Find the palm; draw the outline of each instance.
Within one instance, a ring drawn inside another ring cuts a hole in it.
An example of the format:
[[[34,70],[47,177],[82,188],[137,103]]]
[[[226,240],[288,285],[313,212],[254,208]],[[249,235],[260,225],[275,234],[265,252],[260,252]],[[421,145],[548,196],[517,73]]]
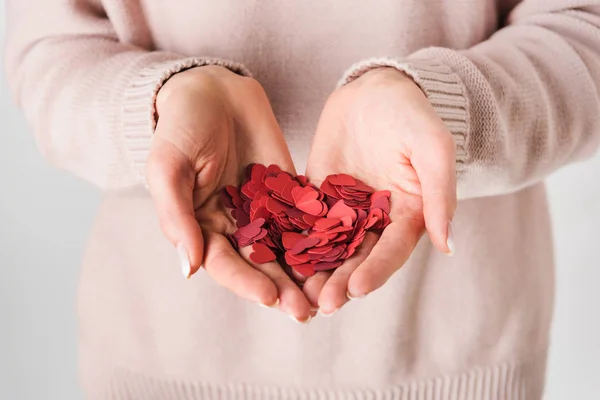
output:
[[[343,125],[343,128],[327,129],[329,121],[323,121],[315,136],[307,168],[307,175],[313,180],[321,182],[328,174],[339,173],[346,173],[356,177],[378,190],[391,190],[392,207],[390,216],[393,220],[410,220],[416,230],[424,230],[423,211],[423,203],[421,185],[416,172],[409,159],[408,145],[398,138],[398,130],[386,128],[390,125],[397,125],[396,121],[386,121],[386,117],[378,113],[373,115],[357,117],[360,123]],[[334,124],[341,120],[340,116],[332,118]]]
[[[243,247],[238,254],[225,236],[236,231],[236,223],[221,202],[221,190],[228,185],[239,185],[247,165],[253,163],[276,164],[291,173],[295,173],[290,154],[262,87],[255,81],[241,77],[223,69],[207,68],[181,73],[181,82],[174,81],[167,95],[157,103],[159,117],[156,134],[147,168],[147,174],[164,232],[169,240],[179,247],[185,276],[190,276],[202,265],[218,283],[244,298],[268,306],[280,303],[281,309],[300,320],[307,320],[311,306],[301,291],[276,262],[255,265],[249,258],[249,249]]]
[[[225,124],[219,128],[217,135],[211,135],[211,143],[206,144],[208,157],[197,162],[195,166],[195,177],[193,191],[193,204],[196,218],[204,232],[212,232],[220,235],[231,234],[236,230],[236,225],[231,215],[222,204],[221,193],[224,188],[229,185],[239,186],[245,165],[252,156],[240,149],[235,140],[235,132]],[[285,148],[280,151],[285,154]]]
[[[304,286],[305,293],[313,302],[317,301],[322,309],[335,310],[345,303],[347,292],[357,291],[366,293],[382,285],[390,275],[389,271],[398,269],[408,257],[425,230],[421,184],[410,160],[409,144],[399,139],[398,130],[388,128],[400,125],[397,116],[380,108],[367,115],[358,115],[349,122],[344,113],[348,108],[338,105],[335,98],[325,108],[315,135],[307,167],[307,175],[311,180],[320,182],[329,174],[346,173],[356,177],[378,190],[388,190],[392,192],[390,218],[392,222],[385,230],[381,238],[374,234],[369,234],[359,251],[337,270],[332,273],[321,273],[308,279]]]
[[[415,217],[422,215],[422,206],[421,187],[416,173],[407,157],[398,149],[382,149],[379,143],[369,143],[372,139],[361,140],[360,133],[345,134],[345,137],[352,136],[353,140],[338,139],[336,147],[331,143],[319,143],[335,141],[330,135],[322,140],[316,136],[307,169],[307,175],[314,181],[322,181],[327,175],[335,173],[346,173],[356,177],[373,187],[380,190],[389,190],[393,193],[392,198],[392,215],[405,215],[409,213]],[[388,156],[394,154],[393,159]]]

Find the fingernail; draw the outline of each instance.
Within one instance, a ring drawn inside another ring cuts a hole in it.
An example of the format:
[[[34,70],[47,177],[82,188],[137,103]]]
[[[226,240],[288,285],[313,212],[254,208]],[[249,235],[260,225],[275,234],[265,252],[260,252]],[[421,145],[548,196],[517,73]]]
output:
[[[177,252],[180,260],[180,264],[182,272],[185,278],[188,279],[191,277],[191,267],[186,247],[181,243],[180,242],[177,246]]]
[[[358,296],[353,296],[349,291],[346,294],[346,298],[347,296],[348,300],[355,300],[364,298],[367,295],[365,294]]]
[[[310,310],[311,312],[315,312],[319,311],[319,307],[317,306],[315,307],[311,307]]]
[[[259,303],[259,306],[265,308],[277,308],[279,304],[279,298],[277,298],[275,302],[271,305],[267,305],[262,303]]]
[[[313,317],[309,315],[307,319],[303,320],[299,320],[299,319],[291,315],[288,315],[292,320],[299,324],[303,324],[302,325],[309,323],[312,318]]]
[[[331,316],[339,310],[339,307],[330,312],[324,312],[323,310],[319,310],[319,314],[325,317],[327,317]]]
[[[449,250],[448,254],[446,255],[453,256],[455,252],[455,243],[453,238],[452,229],[452,223],[450,222],[448,223],[447,236],[447,246]]]

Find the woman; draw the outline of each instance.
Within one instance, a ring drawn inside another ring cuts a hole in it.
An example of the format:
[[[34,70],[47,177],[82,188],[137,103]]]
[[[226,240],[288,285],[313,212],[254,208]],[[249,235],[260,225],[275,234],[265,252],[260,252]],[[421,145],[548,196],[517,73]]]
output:
[[[600,136],[600,3],[592,0],[510,0],[420,1],[414,0],[266,2],[252,1],[75,1],[9,0],[8,79],[34,130],[41,150],[48,159],[106,190],[86,254],[79,291],[81,379],[89,399],[284,399],[343,398],[410,399],[541,399],[553,298],[552,241],[543,179],[556,169],[594,153]],[[346,172],[379,189],[392,190],[392,222],[380,237],[370,234],[358,253],[333,272],[318,272],[300,287],[274,263],[253,265],[244,249],[238,256],[224,236],[233,228],[218,200],[221,187],[238,182],[245,165],[255,162],[278,165],[292,173],[303,170],[315,184],[331,173]],[[308,322],[318,309],[324,315],[303,326],[282,318],[282,312],[299,322]],[[173,271],[178,262],[188,279],[202,266],[206,269],[188,281]],[[280,311],[260,309],[254,302]]]

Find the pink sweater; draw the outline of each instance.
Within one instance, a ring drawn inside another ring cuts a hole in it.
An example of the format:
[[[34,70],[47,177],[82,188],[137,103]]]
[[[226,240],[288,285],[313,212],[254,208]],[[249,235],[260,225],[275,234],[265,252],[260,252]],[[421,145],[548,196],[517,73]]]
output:
[[[86,253],[79,291],[81,380],[89,399],[430,399],[441,400],[540,399],[542,394],[553,299],[552,242],[543,179],[558,168],[593,154],[600,138],[600,2],[596,0],[315,0],[270,2],[254,0],[80,0],[74,1],[8,0],[7,72],[16,99],[25,111],[44,155],[51,161],[107,190]],[[458,150],[458,190],[460,201],[454,227],[457,252],[453,259],[437,253],[425,237],[405,267],[376,293],[348,305],[332,318],[316,318],[307,326],[296,325],[278,311],[258,308],[235,297],[201,273],[189,282],[181,279],[174,248],[162,237],[151,201],[144,187],[144,165],[153,133],[154,99],[164,80],[185,68],[218,61],[242,74],[254,73],[269,95],[299,171],[303,169],[315,126],[325,99],[344,75],[342,83],[377,65],[393,65],[415,78],[455,137]]]

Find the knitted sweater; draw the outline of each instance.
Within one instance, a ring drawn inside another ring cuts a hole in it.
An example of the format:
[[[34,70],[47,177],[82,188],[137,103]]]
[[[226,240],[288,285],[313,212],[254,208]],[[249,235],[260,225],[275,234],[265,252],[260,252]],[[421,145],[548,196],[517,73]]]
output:
[[[31,125],[43,154],[51,161],[106,190],[89,242],[82,269],[79,296],[81,382],[89,399],[454,399],[541,399],[553,303],[553,270],[552,241],[543,179],[558,168],[593,154],[600,138],[600,2],[596,0],[306,0],[302,1],[214,0],[80,0],[74,1],[8,0],[7,72],[10,84]],[[166,79],[185,68],[217,62],[241,74],[252,74],[267,91],[299,172],[303,170],[321,108],[338,81],[347,82],[374,66],[390,65],[403,70],[419,84],[456,139],[459,206],[454,222],[455,257],[450,258],[435,251],[424,237],[409,261],[384,287],[364,299],[353,301],[331,318],[316,318],[306,326],[296,324],[276,310],[259,308],[235,297],[201,272],[188,282],[180,277],[176,253],[160,232],[152,201],[144,187],[144,166],[153,134],[155,97]]]

